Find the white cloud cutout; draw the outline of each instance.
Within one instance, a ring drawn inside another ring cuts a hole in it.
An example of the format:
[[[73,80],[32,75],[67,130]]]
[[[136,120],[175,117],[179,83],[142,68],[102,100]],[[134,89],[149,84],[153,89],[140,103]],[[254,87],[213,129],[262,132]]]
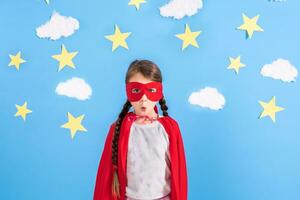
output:
[[[225,99],[223,95],[215,88],[209,87],[205,87],[205,88],[200,90],[196,92],[194,92],[190,95],[188,100],[190,104],[195,105],[197,105],[202,107],[207,108],[214,110],[219,110],[223,108],[225,104]]]
[[[263,66],[260,72],[262,76],[269,77],[275,79],[280,80],[284,82],[291,82],[295,81],[298,74],[298,72],[296,68],[287,60],[285,60],[280,58],[270,63],[272,64],[267,64]]]
[[[49,38],[52,40],[57,40],[62,37],[67,37],[73,34],[75,31],[79,29],[79,21],[76,19],[72,17],[68,17],[60,15],[58,12],[54,11],[49,21],[37,28],[36,29],[36,33],[38,37],[43,38]]]
[[[92,90],[90,86],[84,81],[86,80],[76,77],[74,77],[64,82],[59,83],[56,88],[56,93],[59,95],[67,96],[68,97],[75,98],[79,100],[84,100],[89,99],[92,94]]]
[[[172,17],[176,19],[180,19],[184,17],[185,16],[190,16],[195,15],[198,11],[200,9],[203,7],[203,1],[201,0],[171,0],[169,3],[161,7],[160,8],[160,14],[164,17]]]

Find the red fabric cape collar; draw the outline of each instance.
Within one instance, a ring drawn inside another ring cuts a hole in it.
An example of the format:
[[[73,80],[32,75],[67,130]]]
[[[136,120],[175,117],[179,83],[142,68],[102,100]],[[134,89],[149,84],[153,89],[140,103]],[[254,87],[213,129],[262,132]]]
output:
[[[120,185],[120,199],[114,199],[112,196],[112,190],[111,190],[113,174],[112,157],[112,140],[116,123],[115,121],[111,126],[108,133],[106,139],[99,165],[96,180],[94,191],[94,195],[93,200],[125,200],[125,195],[127,182],[126,169],[127,154],[128,146],[128,142],[130,131],[131,126],[134,121],[129,117],[135,114],[132,112],[128,112],[125,117],[122,123],[119,140],[118,149],[118,174]],[[188,196],[188,182],[186,162],[184,147],[182,138],[179,126],[175,120],[168,116],[158,118],[158,121],[162,124],[166,131],[169,137],[169,146],[171,165],[171,200],[187,200]]]

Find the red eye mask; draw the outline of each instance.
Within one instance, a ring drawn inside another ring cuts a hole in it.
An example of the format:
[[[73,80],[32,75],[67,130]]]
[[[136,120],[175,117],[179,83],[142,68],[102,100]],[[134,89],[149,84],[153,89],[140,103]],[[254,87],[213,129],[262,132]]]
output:
[[[145,84],[138,82],[130,82],[126,84],[126,93],[129,101],[135,102],[140,100],[145,93],[147,97],[147,98],[152,101],[157,101],[161,99],[163,95],[162,94],[162,83],[160,82],[150,82],[146,84]]]

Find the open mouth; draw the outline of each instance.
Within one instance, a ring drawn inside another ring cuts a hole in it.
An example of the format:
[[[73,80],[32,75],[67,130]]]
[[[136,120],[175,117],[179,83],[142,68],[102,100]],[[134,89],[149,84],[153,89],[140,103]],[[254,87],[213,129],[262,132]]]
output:
[[[141,107],[141,110],[144,111],[146,110],[146,107]]]

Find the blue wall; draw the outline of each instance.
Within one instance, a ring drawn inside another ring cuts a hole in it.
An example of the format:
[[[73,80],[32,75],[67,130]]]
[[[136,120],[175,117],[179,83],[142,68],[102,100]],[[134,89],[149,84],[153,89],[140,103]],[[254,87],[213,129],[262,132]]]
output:
[[[178,20],[160,17],[158,8],[168,1],[149,1],[137,12],[134,7],[129,7],[126,1],[108,1],[52,0],[48,6],[41,0],[1,0],[0,5],[0,157],[0,199],[12,200],[35,199],[76,199],[81,200],[92,199],[96,174],[103,145],[109,126],[115,119],[126,99],[124,80],[128,64],[136,58],[144,58],[152,60],[160,66],[164,77],[164,90],[170,115],[179,122],[185,144],[189,181],[189,199],[194,200],[295,200],[300,199],[299,187],[300,183],[300,147],[299,114],[300,90],[299,82],[285,83],[261,76],[260,71],[262,66],[278,58],[289,59],[296,67],[300,65],[299,44],[300,1],[290,0],[283,3],[273,3],[266,0],[251,0],[205,1],[203,9],[196,15]],[[80,21],[80,29],[72,36],[54,41],[38,38],[35,34],[35,28],[49,20],[54,9],[63,15],[74,17]],[[191,93],[206,86],[216,87],[226,97],[226,104],[223,110],[215,111],[190,105],[187,100]],[[58,83],[75,76],[83,78],[93,89],[92,98],[86,101],[80,101],[55,94],[55,88]],[[235,29],[242,24],[242,12],[252,17],[260,13],[259,24],[265,32],[254,33],[252,40],[245,39],[245,33]],[[67,68],[57,73],[58,62],[50,57],[60,52],[60,44],[65,44],[69,51],[80,51],[73,60],[77,69]],[[284,107],[284,111],[277,114],[275,124],[268,118],[257,119],[262,109],[258,102],[260,100],[267,101],[275,95],[278,105]],[[69,131],[59,127],[67,121],[67,111],[76,116],[86,114],[83,123],[88,132],[77,132],[75,139],[71,140]],[[186,22],[194,31],[201,30],[201,35],[197,38],[200,48],[189,47],[182,52],[181,41],[173,35],[183,32]],[[123,32],[133,32],[127,40],[129,51],[121,47],[112,53],[111,42],[103,37],[114,32],[114,24],[118,24]],[[242,62],[248,66],[241,69],[239,76],[227,68],[229,62],[228,57],[242,55]],[[27,62],[21,65],[20,71],[7,66],[10,60],[8,55],[16,53],[22,51],[22,56]],[[33,112],[28,114],[25,123],[20,117],[14,117],[16,110],[15,104],[21,104],[26,100],[29,107]]]

